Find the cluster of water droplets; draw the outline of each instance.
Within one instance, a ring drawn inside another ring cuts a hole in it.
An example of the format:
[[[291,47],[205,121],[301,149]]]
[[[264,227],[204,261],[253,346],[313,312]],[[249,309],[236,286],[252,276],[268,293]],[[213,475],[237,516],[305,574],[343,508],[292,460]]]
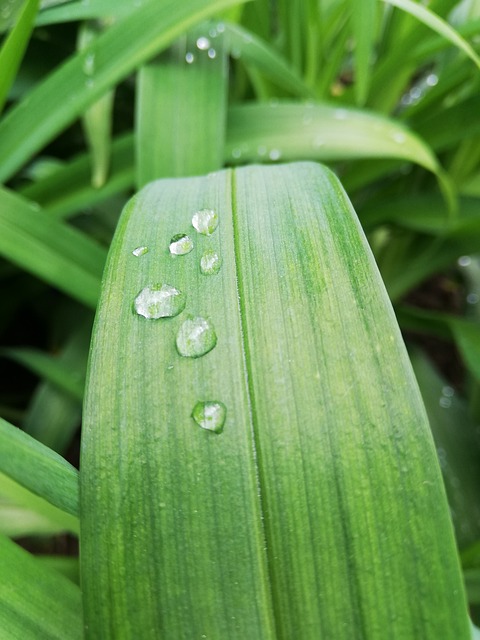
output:
[[[224,32],[226,26],[222,23],[218,23],[217,25],[211,27],[208,34],[202,35],[196,39],[195,46],[193,51],[188,51],[185,56],[185,60],[187,64],[191,64],[195,62],[196,56],[205,55],[212,60],[217,57],[217,52],[214,46],[213,40],[220,34]]]
[[[177,317],[186,307],[187,295],[174,286],[166,283],[156,283],[145,287],[135,296],[134,309],[138,315],[150,320]],[[175,339],[176,348],[179,355],[186,358],[199,358],[210,352],[217,345],[217,335],[211,320],[202,316],[188,315],[180,325]],[[221,401],[198,401],[191,414],[194,421],[203,429],[216,433],[222,432],[226,417],[226,407]],[[212,209],[204,208],[196,211],[193,215],[191,221],[192,226],[198,234],[208,237],[213,235],[219,224],[218,214]],[[193,250],[194,243],[191,237],[183,232],[172,236],[168,246],[171,256],[185,256]],[[203,253],[200,260],[200,272],[205,275],[216,275],[221,269],[221,258],[214,249],[208,248]],[[149,252],[148,246],[140,245],[131,251],[134,257],[140,258]]]

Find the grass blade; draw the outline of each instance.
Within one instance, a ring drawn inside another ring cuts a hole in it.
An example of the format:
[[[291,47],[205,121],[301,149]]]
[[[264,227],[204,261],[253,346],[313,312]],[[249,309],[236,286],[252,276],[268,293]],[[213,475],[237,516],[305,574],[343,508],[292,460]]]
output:
[[[105,257],[105,250],[87,236],[60,221],[51,218],[31,203],[6,189],[0,189],[0,254],[5,258],[53,285],[83,303],[95,309]]]
[[[361,3],[356,0],[350,0],[349,4],[352,15],[351,17],[356,46],[354,51],[355,63],[355,87],[356,101],[358,105],[363,105],[366,101],[370,83],[370,66],[376,33],[375,22],[376,24],[376,12],[377,0],[363,0]]]
[[[199,175],[218,169],[223,165],[225,137],[228,82],[227,56],[223,33],[217,31],[213,24],[204,23],[177,41],[163,59],[146,65],[140,70],[137,97],[137,132],[136,141],[137,187],[160,177],[173,176]]]
[[[280,167],[255,167],[219,172],[209,177],[158,181],[145,187],[126,207],[107,264],[104,292],[96,320],[85,406],[85,428],[82,446],[82,576],[87,624],[92,638],[109,638],[122,633],[141,636],[153,627],[164,639],[205,635],[222,638],[385,638],[385,628],[392,637],[457,640],[469,638],[469,626],[449,514],[428,423],[393,313],[361,231],[340,184],[327,169],[307,163]],[[134,301],[144,287],[164,282],[187,295],[187,312],[181,316],[151,320],[131,311]],[[217,345],[202,357],[190,358],[178,355],[186,347],[177,337],[188,313],[210,319],[216,329]],[[197,427],[191,413],[198,401],[221,401],[228,411],[221,435]],[[220,225],[211,237],[196,234],[189,225],[197,208],[213,208],[220,216]],[[191,232],[195,246],[188,255],[172,256],[167,248],[172,235]],[[203,275],[198,262],[206,249],[217,251],[224,262],[216,275]],[[137,258],[130,253],[136,246],[149,246],[149,252]],[[412,604],[411,593],[422,593]]]
[[[60,456],[32,438],[22,431],[0,418],[0,471],[31,491],[40,496],[55,506],[75,516],[78,512],[78,473],[76,469]]]
[[[0,137],[2,141],[0,152],[0,181],[6,181],[41,148],[104,94],[109,89],[143,63],[157,54],[185,31],[204,18],[242,0],[191,0],[188,4],[171,0],[149,0],[133,13],[113,26],[86,48],[83,52],[72,57],[48,78],[34,88],[26,100],[10,111],[0,124]],[[59,101],[58,95],[70,96],[69,100]],[[25,131],[29,132],[28,136],[23,135]]]
[[[0,536],[0,556],[2,564],[2,579],[0,583],[0,627],[5,638],[29,640],[79,640],[83,638],[81,593],[79,588],[66,578],[42,565],[32,556],[4,536]]]
[[[0,112],[2,111],[8,95],[9,90],[19,67],[29,40],[34,23],[36,14],[38,10],[39,0],[26,0],[25,4],[19,16],[16,24],[2,45],[0,52]]]
[[[444,20],[421,4],[410,0],[382,0],[386,3],[401,9],[413,16],[437,33],[448,40],[458,48],[464,51],[471,60],[480,68],[480,59],[474,50],[467,41],[463,38]]]

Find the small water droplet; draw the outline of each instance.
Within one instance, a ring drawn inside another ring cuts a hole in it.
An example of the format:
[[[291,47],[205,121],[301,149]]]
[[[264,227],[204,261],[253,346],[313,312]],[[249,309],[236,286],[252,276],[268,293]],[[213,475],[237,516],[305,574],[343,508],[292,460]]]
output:
[[[185,255],[191,252],[193,248],[193,243],[189,236],[185,234],[175,234],[171,239],[169,246],[170,253],[174,255]]]
[[[216,212],[210,209],[201,209],[194,213],[192,220],[192,225],[198,233],[208,236],[212,235],[216,229],[218,225],[218,216]]]
[[[217,342],[217,337],[212,323],[208,320],[199,316],[195,317],[189,316],[182,324],[179,329],[176,340],[177,350],[181,356],[195,358],[202,356],[212,350],[215,346]]]
[[[189,52],[187,52],[185,56],[185,59],[188,64],[192,64],[193,63],[195,58],[193,53]]]
[[[394,132],[392,136],[393,140],[398,143],[401,144],[405,142],[406,138],[405,134],[404,134],[401,132]]]
[[[201,258],[200,263],[200,268],[202,273],[206,275],[215,275],[219,273],[221,266],[221,260],[218,254],[214,250],[210,249],[204,252]]]
[[[207,37],[203,36],[200,36],[196,41],[196,45],[199,50],[208,50],[210,46],[210,41]]]
[[[86,75],[90,76],[94,74],[95,70],[95,54],[91,53],[86,55],[83,64],[83,70]]]
[[[238,148],[234,148],[231,153],[232,153],[232,157],[238,159],[241,157],[242,153],[241,149],[237,147]]]
[[[195,422],[202,428],[215,433],[220,433],[223,429],[226,417],[226,408],[224,404],[218,401],[207,401],[203,402],[197,402],[191,414]]]
[[[466,267],[470,266],[472,261],[470,256],[461,256],[458,260],[458,265],[461,267]]]
[[[214,59],[216,56],[216,50],[213,48],[209,48],[208,51],[208,56],[210,59]]]
[[[453,397],[455,393],[455,390],[450,386],[444,386],[442,389],[442,395],[449,398]]]
[[[438,77],[437,75],[432,73],[433,74],[429,74],[426,78],[426,84],[431,87],[437,85],[438,83]]]
[[[442,408],[446,408],[446,409],[451,407],[452,402],[451,398],[443,396],[439,399],[439,403]]]
[[[132,254],[137,257],[139,257],[145,255],[148,251],[148,247],[144,246],[139,246],[132,251]]]
[[[469,293],[466,299],[468,304],[474,305],[478,303],[480,299],[478,294],[474,293]]]
[[[276,161],[280,159],[281,157],[281,151],[278,149],[271,149],[269,153],[269,158],[274,161]]]
[[[186,303],[186,295],[171,285],[165,284],[156,284],[145,287],[136,297],[134,303],[135,310],[137,314],[149,319],[157,319],[165,317],[172,317],[176,316],[184,310]]]
[[[222,22],[221,22],[217,24],[217,29],[218,33],[223,33],[225,30],[225,24]]]
[[[217,29],[215,27],[211,27],[209,30],[209,35],[212,39],[213,38],[217,37]]]

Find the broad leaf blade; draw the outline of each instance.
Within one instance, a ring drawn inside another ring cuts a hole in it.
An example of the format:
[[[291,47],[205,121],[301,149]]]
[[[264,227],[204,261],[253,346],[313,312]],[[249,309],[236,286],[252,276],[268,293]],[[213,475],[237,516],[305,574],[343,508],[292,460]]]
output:
[[[384,288],[346,196],[331,173],[315,164],[221,171],[207,178],[156,181],[143,189],[126,207],[111,252],[95,330],[86,400],[82,461],[82,569],[87,621],[92,637],[113,638],[120,627],[138,635],[153,627],[165,638],[194,637],[344,639],[359,637],[383,640],[386,628],[394,637],[459,640],[470,636],[452,529],[434,447],[416,384]],[[187,294],[187,312],[173,318],[147,319],[131,310],[135,298],[146,285],[167,283]],[[180,357],[174,342],[187,313],[211,319],[218,338],[216,346],[201,358]],[[197,401],[221,401],[227,408],[227,418],[221,435],[200,428],[190,416]],[[219,212],[220,225],[210,238],[197,234],[189,227],[193,211],[207,206]],[[167,245],[173,234],[190,231],[196,247],[185,256],[170,256]],[[199,261],[205,249],[215,249],[224,261],[218,275],[204,276],[199,270]],[[130,253],[137,246],[149,246],[149,252],[137,258]],[[422,594],[412,605],[411,592]],[[270,592],[275,623],[272,627]]]

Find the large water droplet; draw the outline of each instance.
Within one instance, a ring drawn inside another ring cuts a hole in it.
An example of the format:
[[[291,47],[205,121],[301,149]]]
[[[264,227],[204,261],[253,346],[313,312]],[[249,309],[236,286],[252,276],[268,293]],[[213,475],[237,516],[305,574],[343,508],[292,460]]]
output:
[[[192,412],[192,417],[198,425],[204,429],[217,433],[220,433],[223,429],[226,417],[226,408],[224,404],[218,401],[206,401],[204,402],[197,402]]]
[[[171,239],[169,246],[170,253],[174,255],[183,255],[187,254],[192,251],[193,247],[193,243],[189,236],[185,234],[175,234]]]
[[[134,305],[136,313],[148,319],[157,319],[165,317],[173,317],[182,312],[186,304],[186,295],[171,285],[165,284],[155,284],[144,288],[135,298]]]
[[[210,46],[210,41],[207,37],[203,36],[202,36],[197,39],[196,44],[196,45],[199,50],[208,50]]]
[[[182,324],[179,329],[176,340],[176,344],[179,354],[185,357],[197,358],[211,351],[215,346],[217,341],[217,337],[213,326],[210,321],[201,316],[187,318]]]
[[[213,234],[216,229],[218,225],[218,216],[216,212],[210,209],[202,209],[196,212],[195,212],[192,218],[192,225],[198,233],[209,236]]]
[[[148,247],[144,246],[139,246],[132,251],[132,254],[137,257],[139,257],[145,255],[148,251]]]
[[[210,249],[204,252],[201,258],[200,263],[200,269],[203,274],[208,275],[216,275],[220,271],[221,265],[221,260],[218,254],[214,250]]]

